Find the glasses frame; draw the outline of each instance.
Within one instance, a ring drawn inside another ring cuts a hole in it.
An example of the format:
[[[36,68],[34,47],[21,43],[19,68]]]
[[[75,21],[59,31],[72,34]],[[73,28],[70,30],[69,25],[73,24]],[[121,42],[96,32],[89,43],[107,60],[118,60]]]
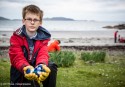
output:
[[[31,23],[32,23],[32,20],[35,24],[36,23],[41,21],[38,19],[26,18],[25,20]]]

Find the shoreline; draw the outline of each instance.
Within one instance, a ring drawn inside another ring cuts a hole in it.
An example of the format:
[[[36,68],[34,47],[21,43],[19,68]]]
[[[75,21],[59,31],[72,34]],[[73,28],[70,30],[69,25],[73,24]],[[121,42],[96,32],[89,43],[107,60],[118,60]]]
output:
[[[112,37],[92,37],[88,38],[90,37],[86,38],[87,37],[83,38],[55,38],[51,39],[52,41],[56,39],[57,41],[59,39],[61,42],[60,46],[125,46],[125,43],[118,43],[120,42],[114,43],[114,38]],[[51,41],[50,42],[51,44]]]
[[[62,49],[69,49],[82,51],[80,50],[87,50],[85,51],[90,50],[113,50],[117,51],[118,50],[125,51],[125,44],[124,46],[118,45],[116,46],[61,46]]]
[[[79,50],[113,50],[118,51],[116,50],[121,50],[125,51],[125,44],[123,45],[109,45],[105,46],[107,45],[103,46],[105,45],[101,46],[97,46],[91,45],[90,46],[88,45],[84,46],[86,45],[78,45],[80,46],[76,45],[65,46],[61,46],[60,45],[61,49],[66,49]],[[5,45],[7,46],[0,46],[0,50],[8,50],[9,49],[9,45]]]

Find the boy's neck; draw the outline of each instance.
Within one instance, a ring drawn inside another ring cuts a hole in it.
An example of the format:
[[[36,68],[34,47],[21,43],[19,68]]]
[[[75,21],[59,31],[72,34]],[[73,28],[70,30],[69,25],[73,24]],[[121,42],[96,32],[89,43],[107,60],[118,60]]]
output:
[[[33,37],[36,36],[37,32],[29,32],[26,28],[26,32],[30,39],[31,38]]]

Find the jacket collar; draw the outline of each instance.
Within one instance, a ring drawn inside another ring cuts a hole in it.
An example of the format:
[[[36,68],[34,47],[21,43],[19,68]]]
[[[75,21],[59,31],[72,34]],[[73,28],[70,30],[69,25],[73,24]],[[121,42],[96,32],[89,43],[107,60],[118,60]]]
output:
[[[36,37],[32,38],[36,40],[41,40],[50,39],[51,35],[49,32],[50,31],[48,31],[44,28],[41,26],[39,26],[37,30],[37,34]],[[17,35],[25,36],[29,38],[26,32],[26,29],[24,24],[22,27],[15,32]]]

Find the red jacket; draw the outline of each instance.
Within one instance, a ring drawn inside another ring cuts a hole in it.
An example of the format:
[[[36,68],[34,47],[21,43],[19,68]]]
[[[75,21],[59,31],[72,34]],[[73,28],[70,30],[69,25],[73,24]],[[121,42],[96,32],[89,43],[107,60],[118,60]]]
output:
[[[39,40],[36,40],[34,47],[34,49],[33,54],[31,59],[29,59],[29,54],[28,56],[29,52],[29,49],[26,37],[22,35],[22,29],[18,29],[12,36],[10,40],[9,56],[10,56],[11,65],[15,68],[20,71],[22,71],[23,67],[29,65],[33,64],[30,62],[34,62],[32,60],[36,61],[35,62],[35,65],[33,66],[35,66],[41,63],[44,63],[48,65],[48,61],[49,57],[47,49],[47,45],[49,40],[50,35],[48,33],[48,38],[43,38]],[[39,31],[40,30],[41,32],[41,29],[44,30],[44,29],[40,27]],[[46,32],[46,31],[42,31],[42,33]],[[24,46],[25,50],[22,49]],[[27,51],[27,53],[24,52]],[[46,34],[41,34],[44,35]],[[25,57],[27,56],[27,58]],[[26,56],[25,55],[26,53]]]
[[[118,32],[117,30],[114,34],[114,37],[117,38],[117,34]]]
[[[55,41],[51,43],[48,47],[48,50],[49,52],[60,51],[60,48],[59,43],[56,39]]]

